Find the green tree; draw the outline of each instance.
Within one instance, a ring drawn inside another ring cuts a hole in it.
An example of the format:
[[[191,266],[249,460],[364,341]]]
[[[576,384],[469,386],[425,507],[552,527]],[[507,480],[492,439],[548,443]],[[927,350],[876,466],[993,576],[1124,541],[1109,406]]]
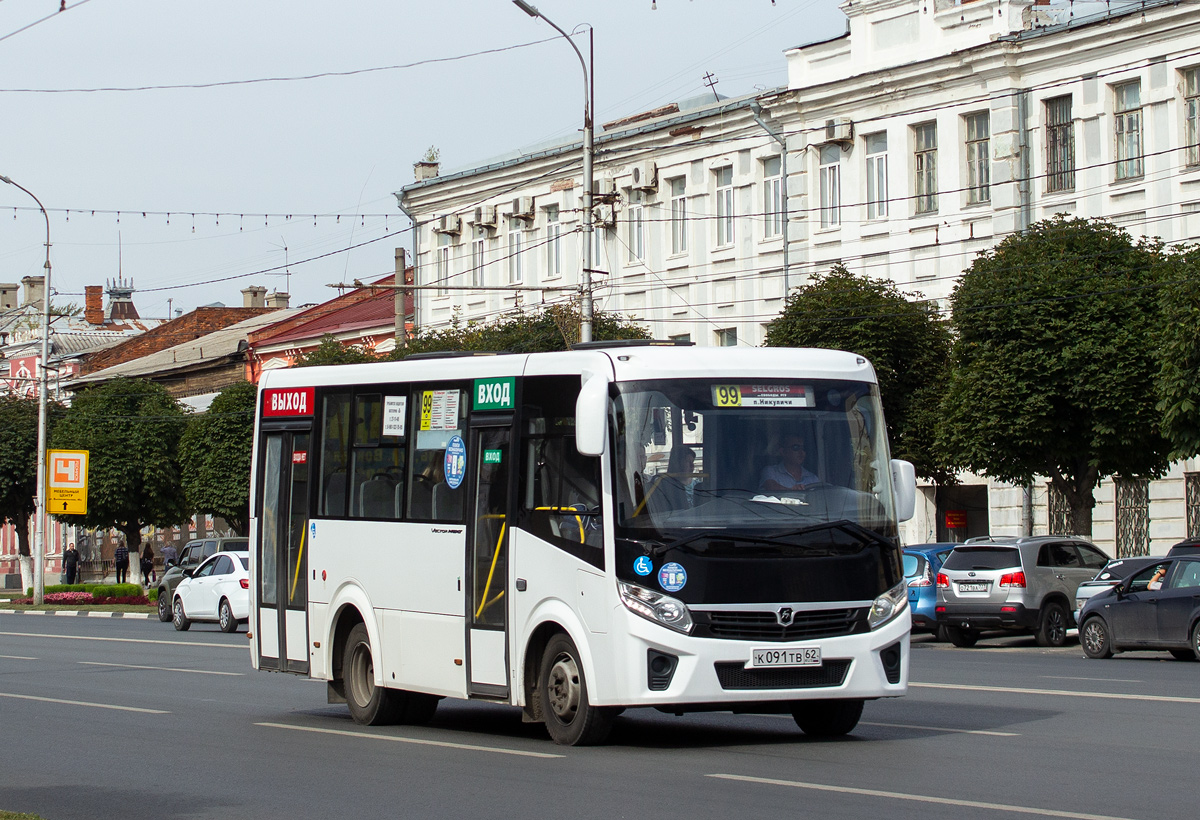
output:
[[[293,366],[300,367],[348,364],[354,364],[378,361],[377,357],[358,348],[342,344],[332,334],[327,334],[321,338],[317,347],[311,351],[298,357]]]
[[[1147,239],[1134,243],[1124,231],[1105,222],[1059,216],[1036,224],[980,255],[959,281],[952,298],[955,339],[949,384],[941,404],[943,445],[959,465],[1013,484],[1030,484],[1036,476],[1047,476],[1069,504],[1074,532],[1090,535],[1095,486],[1104,476],[1149,477],[1160,476],[1168,464],[1169,446],[1161,431],[1154,390],[1156,370],[1155,337],[1160,317],[1155,277],[1164,257],[1161,244]]]
[[[246,535],[248,530],[251,462],[253,447],[253,433],[257,388],[250,382],[240,382],[222,390],[205,413],[193,417],[181,439],[179,448],[182,473],[182,484],[190,508],[198,512],[222,517],[240,535]]]
[[[455,319],[449,327],[419,331],[408,343],[408,347],[398,347],[390,357],[399,360],[415,353],[462,350],[469,351],[504,351],[516,353],[544,352],[566,350],[578,342],[580,318],[578,310],[570,305],[555,305],[533,311],[518,309],[487,323],[461,323]],[[593,341],[647,339],[650,335],[640,324],[618,314],[595,311],[593,317]]]
[[[29,522],[35,512],[37,488],[37,456],[38,402],[37,398],[27,398],[5,393],[0,399],[0,521],[12,524],[17,534],[19,555],[27,558],[32,555],[29,540]],[[62,416],[65,408],[57,402],[48,402],[47,409],[48,426],[53,426]]]
[[[1162,415],[1162,431],[1172,445],[1172,458],[1187,458],[1200,454],[1200,269],[1200,247],[1193,246],[1173,255],[1165,260],[1161,276],[1160,305],[1162,311],[1161,332],[1157,345],[1159,366],[1157,382],[1158,409]]]
[[[808,347],[847,350],[870,359],[876,371],[894,456],[911,461],[919,475],[943,483],[954,482],[954,473],[944,459],[939,458],[934,447],[937,407],[952,343],[948,326],[923,302],[910,300],[890,281],[854,275],[841,265],[835,265],[828,274],[814,277],[811,282],[788,295],[783,312],[767,326],[766,346],[778,347]]]
[[[180,480],[179,443],[188,422],[183,410],[161,385],[144,379],[117,378],[79,393],[54,429],[52,439],[53,448],[89,450],[88,514],[55,516],[69,524],[100,528],[115,528],[124,534],[131,552],[139,546],[143,526],[171,527],[188,521],[190,513]]]

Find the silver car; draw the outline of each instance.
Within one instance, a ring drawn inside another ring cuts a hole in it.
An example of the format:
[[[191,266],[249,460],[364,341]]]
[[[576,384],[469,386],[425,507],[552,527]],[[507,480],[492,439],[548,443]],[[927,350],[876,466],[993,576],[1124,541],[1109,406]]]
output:
[[[1092,579],[1108,560],[1107,556],[1091,543],[1075,536],[1029,536],[971,539],[955,549],[945,561],[937,578],[937,616],[939,626],[944,626],[949,640],[957,647],[974,646],[981,630],[1005,630],[1034,631],[1039,646],[1061,646],[1065,644],[1068,629],[1074,626],[1073,611],[1077,586]]]

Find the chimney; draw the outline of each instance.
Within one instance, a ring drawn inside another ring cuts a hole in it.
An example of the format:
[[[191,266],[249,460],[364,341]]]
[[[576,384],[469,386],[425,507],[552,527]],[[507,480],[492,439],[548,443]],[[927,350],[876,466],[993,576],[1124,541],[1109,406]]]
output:
[[[244,296],[244,308],[261,308],[265,306],[265,296],[267,289],[261,286],[249,286],[241,291]]]
[[[436,161],[420,161],[413,164],[415,178],[418,182],[438,177],[439,173],[440,163]]]
[[[266,307],[270,309],[285,309],[289,307],[289,294],[285,292],[278,292],[276,291],[269,294],[266,298]]]
[[[42,305],[44,298],[44,276],[27,276],[22,279],[22,284],[25,289],[24,298],[22,302],[22,306],[33,304],[34,305]]]
[[[7,310],[17,307],[19,285],[15,283],[0,283],[0,310]]]
[[[86,322],[92,325],[102,325],[104,322],[103,299],[103,287],[98,285],[89,285],[85,287],[85,310],[84,317]]]

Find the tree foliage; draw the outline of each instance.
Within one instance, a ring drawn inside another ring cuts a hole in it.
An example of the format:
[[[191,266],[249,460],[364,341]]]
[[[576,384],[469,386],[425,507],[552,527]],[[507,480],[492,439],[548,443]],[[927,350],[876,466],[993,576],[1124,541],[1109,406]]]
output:
[[[1190,247],[1164,261],[1161,277],[1160,304],[1162,310],[1161,331],[1157,344],[1159,367],[1157,381],[1158,409],[1162,415],[1162,431],[1171,444],[1173,458],[1187,458],[1200,454],[1200,274],[1200,247]]]
[[[953,294],[953,321],[956,333],[950,379],[942,404],[942,444],[960,466],[1012,483],[1024,484],[1047,475],[1070,505],[1074,531],[1090,535],[1095,486],[1105,476],[1155,477],[1168,465],[1169,445],[1161,433],[1154,390],[1156,373],[1155,338],[1160,316],[1155,276],[1165,257],[1161,244],[1147,239],[1134,243],[1124,231],[1105,222],[1059,216],[1011,236],[978,257],[960,280]]]
[[[31,556],[29,540],[29,521],[35,512],[37,488],[38,401],[36,397],[26,398],[11,394],[0,395],[0,522],[10,522],[16,530],[19,555]],[[65,408],[57,402],[47,402],[47,426],[52,426],[61,418]]]
[[[66,523],[87,527],[116,528],[124,534],[131,551],[139,546],[143,526],[171,527],[185,522],[191,516],[180,480],[179,443],[187,424],[185,412],[161,385],[144,379],[116,378],[101,385],[81,391],[55,427],[51,439],[53,448],[89,450],[88,514],[55,516]]]
[[[327,334],[321,338],[317,347],[311,351],[298,357],[293,366],[300,367],[348,364],[353,364],[378,361],[377,357],[356,347],[344,345],[331,334]]]
[[[246,535],[248,527],[254,416],[258,389],[250,382],[241,382],[223,389],[205,412],[192,418],[180,442],[180,458],[182,473],[182,485],[190,507],[197,512],[221,517],[240,535]]]
[[[894,456],[912,461],[918,475],[944,483],[952,482],[955,476],[934,449],[937,405],[951,346],[950,333],[945,323],[923,304],[905,297],[893,282],[854,275],[841,265],[835,265],[828,274],[815,276],[809,284],[789,294],[782,314],[767,325],[766,346],[827,348],[850,351],[869,359],[876,370]]]
[[[391,354],[391,358],[400,359],[415,353],[463,350],[468,351],[505,351],[515,353],[558,351],[568,349],[579,340],[580,314],[574,306],[554,305],[538,310],[518,309],[489,323],[462,323],[456,320],[449,327],[418,331],[405,347],[398,348]],[[595,311],[593,317],[593,341],[647,339],[650,335],[641,325],[618,314]]]

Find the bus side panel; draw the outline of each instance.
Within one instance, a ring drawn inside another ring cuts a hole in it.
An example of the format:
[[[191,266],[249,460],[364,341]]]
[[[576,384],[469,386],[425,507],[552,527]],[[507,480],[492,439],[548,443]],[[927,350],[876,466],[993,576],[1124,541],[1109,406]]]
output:
[[[328,619],[329,615],[329,607],[325,604],[309,602],[310,658],[309,675],[313,678],[331,680],[331,666],[329,655],[331,648],[330,638],[326,637],[329,631]]]
[[[610,618],[615,591],[605,595],[604,587],[582,579],[581,575],[595,573],[595,568],[542,540],[519,529],[514,529],[510,537],[512,554],[510,588],[516,590],[515,578],[527,581],[526,591],[514,592],[510,653],[514,681],[513,702],[524,706],[523,671],[526,651],[531,634],[543,623],[554,622],[562,626],[579,649],[588,687],[589,700],[596,705],[616,705],[612,664],[607,662],[610,639],[607,623]],[[585,625],[579,600],[593,594],[602,594],[602,601],[587,603],[585,608],[590,622]],[[534,669],[540,667],[540,659],[534,658]]]
[[[466,666],[464,662],[464,617],[393,610],[375,610],[381,626],[383,650],[380,654],[384,686],[458,698],[466,698]]]

